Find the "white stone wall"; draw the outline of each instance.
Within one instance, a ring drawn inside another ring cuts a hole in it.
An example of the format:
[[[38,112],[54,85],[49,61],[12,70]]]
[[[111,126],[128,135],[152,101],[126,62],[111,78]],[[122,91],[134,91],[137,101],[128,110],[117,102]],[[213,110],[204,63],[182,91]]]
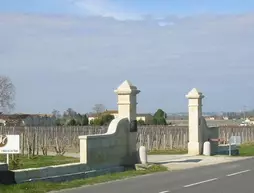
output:
[[[136,96],[140,91],[128,81],[126,80],[119,86],[115,92],[118,96],[118,118],[115,118],[110,124],[107,133],[100,135],[96,135],[80,136],[80,162],[85,163],[89,165],[100,165],[101,167],[105,167],[121,165],[133,165],[137,163],[138,158],[136,145],[137,131],[130,132],[130,121],[136,120],[137,114],[136,115],[137,107],[137,100]]]
[[[81,163],[85,163],[90,166],[98,166],[104,167],[121,165],[125,165],[128,160],[128,144],[129,122],[127,118],[117,118],[112,121],[109,126],[108,130],[106,134],[94,135],[80,136],[80,159]]]

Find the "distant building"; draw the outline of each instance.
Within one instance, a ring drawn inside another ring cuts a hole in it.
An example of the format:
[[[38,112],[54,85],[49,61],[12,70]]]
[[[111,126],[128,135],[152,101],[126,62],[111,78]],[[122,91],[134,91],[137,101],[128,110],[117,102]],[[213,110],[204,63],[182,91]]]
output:
[[[254,125],[254,120],[251,118],[247,118],[243,121],[242,121],[241,125],[244,126]]]
[[[152,115],[147,113],[148,114],[137,114],[136,120],[138,121],[141,120],[145,122],[145,124],[152,124],[153,122],[153,117]],[[101,115],[105,114],[109,114],[114,116],[114,118],[117,118],[118,116],[118,111],[116,110],[106,110],[106,111],[101,114]],[[91,122],[92,121],[98,117],[98,115],[96,114],[90,114],[89,116],[88,114],[89,125]]]
[[[140,121],[144,121],[145,124],[149,125],[153,124],[153,116],[151,114],[147,113],[148,114],[137,114],[136,120],[138,121],[142,120]]]
[[[215,117],[211,116],[207,116],[209,117],[205,117],[205,120],[215,120]]]
[[[55,120],[56,120],[53,115],[43,114],[0,114],[0,125],[5,126],[54,126],[55,124]]]

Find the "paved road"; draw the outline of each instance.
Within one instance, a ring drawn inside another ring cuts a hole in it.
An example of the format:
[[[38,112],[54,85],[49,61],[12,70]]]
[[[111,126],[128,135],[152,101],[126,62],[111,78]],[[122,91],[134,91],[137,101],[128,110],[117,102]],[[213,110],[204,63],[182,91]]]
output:
[[[206,166],[184,170],[159,173],[145,176],[141,176],[134,178],[102,184],[90,186],[70,190],[60,191],[63,193],[138,193],[142,192],[151,193],[204,193],[202,192],[211,193],[247,193],[254,192],[254,158],[250,158],[250,159],[239,161],[210,166]]]

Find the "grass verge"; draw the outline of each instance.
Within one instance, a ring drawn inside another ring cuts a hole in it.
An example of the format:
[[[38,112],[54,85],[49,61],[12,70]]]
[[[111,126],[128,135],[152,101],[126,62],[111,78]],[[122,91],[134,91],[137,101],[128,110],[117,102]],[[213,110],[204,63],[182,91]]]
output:
[[[181,154],[186,154],[188,153],[187,149],[168,149],[166,150],[154,150],[148,151],[148,155],[166,155]]]
[[[167,168],[163,166],[159,165],[152,165],[154,166],[150,167],[146,170],[131,170],[119,173],[109,174],[101,176],[83,179],[66,182],[60,183],[39,182],[33,183],[29,183],[14,185],[0,185],[0,192],[3,193],[45,193],[50,191],[54,191],[71,188],[75,188],[80,187],[86,185],[90,185],[107,182],[117,180],[124,179],[137,176],[144,175],[152,173],[167,171]]]
[[[9,169],[11,170],[18,169],[35,168],[48,166],[65,164],[70,163],[74,163],[79,162],[79,159],[70,157],[60,156],[36,156],[29,158],[26,156],[22,156],[14,155],[14,157],[13,158],[11,154],[10,156],[10,162]],[[0,156],[0,162],[6,162],[6,156]]]
[[[242,144],[239,149],[239,155],[242,156],[254,156],[254,143],[245,143],[247,144]]]

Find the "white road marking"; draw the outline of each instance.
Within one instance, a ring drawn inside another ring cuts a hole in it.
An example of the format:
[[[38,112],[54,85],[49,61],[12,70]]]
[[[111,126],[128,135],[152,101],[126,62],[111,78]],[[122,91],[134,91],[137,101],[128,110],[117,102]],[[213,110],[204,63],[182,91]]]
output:
[[[210,179],[208,180],[202,181],[195,183],[183,186],[185,187],[183,188],[186,188],[197,185],[209,182],[214,181],[219,179],[217,178],[212,178],[214,179]]]
[[[158,193],[169,193],[171,191],[166,190],[168,191],[164,191]]]
[[[243,170],[245,171],[235,172],[237,173],[228,174],[227,177],[233,176],[244,173],[251,171],[252,170]]]

